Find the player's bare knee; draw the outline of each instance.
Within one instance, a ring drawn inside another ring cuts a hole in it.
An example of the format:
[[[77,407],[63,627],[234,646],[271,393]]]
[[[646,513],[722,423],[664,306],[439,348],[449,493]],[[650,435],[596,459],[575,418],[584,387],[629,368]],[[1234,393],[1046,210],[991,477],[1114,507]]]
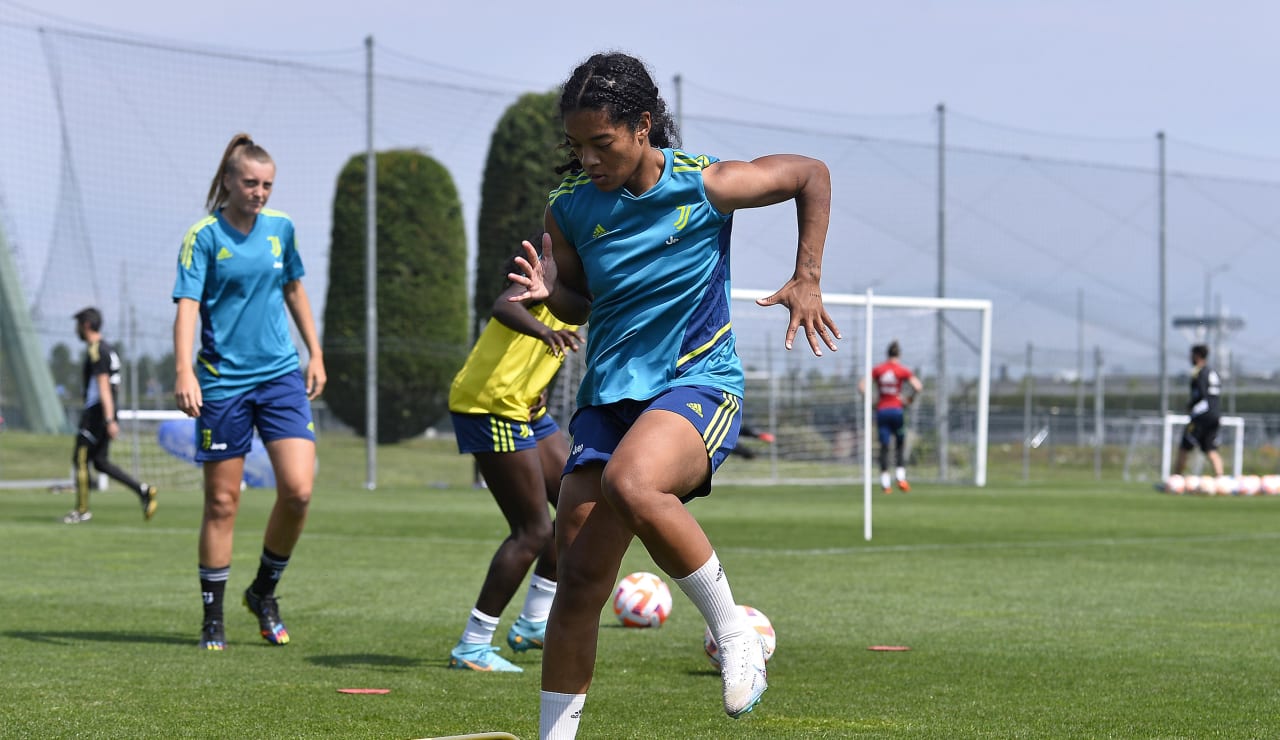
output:
[[[204,506],[204,518],[209,521],[234,520],[238,507],[238,497],[228,492],[214,492],[210,494],[206,494]]]
[[[535,557],[543,552],[554,537],[554,529],[548,518],[546,521],[526,523],[512,531],[512,537],[518,543],[520,547],[532,553]]]
[[[297,516],[302,516],[307,513],[311,500],[311,490],[304,491],[282,491],[280,497],[280,502],[293,514]]]

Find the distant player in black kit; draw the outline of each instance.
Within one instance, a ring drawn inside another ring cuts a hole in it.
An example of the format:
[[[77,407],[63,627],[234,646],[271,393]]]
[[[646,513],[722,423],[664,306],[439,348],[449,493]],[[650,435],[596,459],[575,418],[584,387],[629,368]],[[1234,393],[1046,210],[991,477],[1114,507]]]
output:
[[[108,456],[110,442],[120,433],[116,416],[121,364],[117,353],[101,336],[102,317],[98,309],[90,307],[75,314],[78,337],[87,344],[82,373],[84,407],[79,422],[73,457],[77,502],[76,507],[63,517],[63,523],[72,524],[89,521],[92,517],[89,507],[90,465],[133,490],[140,497],[144,518],[150,521],[157,507],[157,491],[155,487],[136,481],[123,470],[111,463]]]
[[[1173,473],[1179,475],[1183,472],[1188,452],[1197,447],[1203,451],[1211,463],[1215,476],[1223,476],[1223,464],[1218,448],[1218,434],[1220,426],[1220,408],[1221,380],[1218,374],[1207,365],[1209,350],[1206,344],[1198,344],[1191,347],[1190,354],[1192,366],[1188,412],[1190,419],[1183,433],[1173,467]]]

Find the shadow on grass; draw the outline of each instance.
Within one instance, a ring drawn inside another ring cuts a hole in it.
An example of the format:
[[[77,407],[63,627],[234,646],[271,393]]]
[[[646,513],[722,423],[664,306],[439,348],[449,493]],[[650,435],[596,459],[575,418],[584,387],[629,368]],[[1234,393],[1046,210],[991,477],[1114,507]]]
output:
[[[320,666],[334,668],[367,667],[393,670],[412,669],[422,667],[425,663],[422,659],[393,655],[362,653],[355,654],[314,656],[306,658],[308,662]]]
[[[2,633],[7,637],[38,643],[57,645],[69,645],[80,642],[133,643],[175,645],[191,645],[195,642],[190,636],[166,635],[136,632],[80,631],[30,631],[12,630]]]

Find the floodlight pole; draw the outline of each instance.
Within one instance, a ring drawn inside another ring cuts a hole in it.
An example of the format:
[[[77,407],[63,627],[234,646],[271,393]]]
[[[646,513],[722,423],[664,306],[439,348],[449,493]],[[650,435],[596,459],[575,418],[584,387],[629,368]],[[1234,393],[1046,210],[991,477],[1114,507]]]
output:
[[[1158,360],[1159,405],[1161,418],[1169,414],[1169,396],[1167,362],[1167,285],[1166,198],[1166,175],[1165,134],[1160,130],[1157,134],[1158,162],[1158,303],[1159,307]]]
[[[677,131],[683,132],[683,94],[682,75],[676,74],[673,78],[675,93],[675,115]]]
[[[365,283],[366,305],[366,476],[365,489],[376,490],[378,419],[377,359],[378,353],[377,299],[377,214],[376,205],[377,189],[376,154],[374,140],[374,40],[372,34],[365,39],[367,68],[366,77],[367,103],[366,140],[366,266]]]
[[[939,478],[945,482],[949,477],[949,396],[945,344],[945,315],[940,308],[936,313],[937,394],[936,413],[936,424],[938,443]],[[945,227],[946,223],[945,192],[946,179],[945,174],[946,155],[945,132],[945,104],[939,103],[936,109],[938,117],[937,204],[937,298],[946,298],[945,279]]]

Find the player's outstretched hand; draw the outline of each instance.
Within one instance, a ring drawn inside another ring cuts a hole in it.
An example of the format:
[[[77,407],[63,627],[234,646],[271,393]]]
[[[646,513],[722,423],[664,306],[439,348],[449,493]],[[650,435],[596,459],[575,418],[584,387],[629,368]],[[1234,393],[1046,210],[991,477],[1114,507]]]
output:
[[[820,340],[832,351],[838,351],[836,341],[842,339],[842,335],[824,307],[820,288],[816,281],[799,280],[794,277],[772,295],[755,301],[761,306],[784,305],[790,311],[790,321],[785,337],[785,348],[792,349],[796,333],[802,328],[815,356],[823,356]]]
[[[521,243],[526,254],[514,258],[518,271],[509,273],[507,277],[511,282],[524,286],[526,290],[522,293],[509,297],[510,302],[520,302],[528,300],[542,301],[550,295],[550,287],[554,285],[556,274],[555,262],[552,253],[552,242],[550,234],[544,233],[542,237],[541,258],[537,249],[527,239]]]

